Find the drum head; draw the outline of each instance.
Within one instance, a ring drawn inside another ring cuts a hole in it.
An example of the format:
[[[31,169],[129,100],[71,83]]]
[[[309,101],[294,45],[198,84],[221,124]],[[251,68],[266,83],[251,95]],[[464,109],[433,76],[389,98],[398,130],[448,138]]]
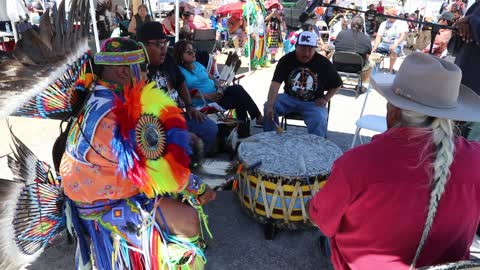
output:
[[[240,161],[247,165],[251,165],[260,161],[263,163],[256,169],[263,174],[273,176],[296,177],[303,177],[307,176],[311,177],[321,175],[328,175],[335,160],[342,155],[341,149],[332,142],[319,136],[303,133],[285,132],[281,133],[273,132],[264,132],[252,136],[244,140],[239,146],[238,153]]]

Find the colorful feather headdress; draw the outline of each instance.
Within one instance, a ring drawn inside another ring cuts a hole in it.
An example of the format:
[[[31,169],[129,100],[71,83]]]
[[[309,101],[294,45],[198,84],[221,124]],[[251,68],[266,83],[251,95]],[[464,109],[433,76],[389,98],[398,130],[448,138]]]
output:
[[[125,88],[122,95],[116,98],[113,111],[117,119],[117,126],[114,131],[114,138],[111,144],[118,159],[118,170],[123,176],[133,181],[136,186],[149,197],[172,192],[178,192],[184,189],[188,183],[190,174],[189,168],[190,158],[189,136],[187,131],[186,122],[181,111],[171,99],[161,90],[155,87],[156,83],[153,82],[147,85],[137,84],[131,88]]]

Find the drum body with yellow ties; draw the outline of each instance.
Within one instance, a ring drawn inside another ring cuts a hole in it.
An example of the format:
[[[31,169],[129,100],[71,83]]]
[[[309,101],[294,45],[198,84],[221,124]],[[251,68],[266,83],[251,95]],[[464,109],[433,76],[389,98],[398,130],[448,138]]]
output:
[[[240,172],[238,188],[238,193],[242,206],[261,223],[272,222],[279,228],[294,229],[300,229],[311,226],[307,216],[306,203],[325,184],[334,161],[342,154],[340,148],[333,143],[319,136],[303,133],[285,132],[281,133],[271,132],[265,132],[249,137],[241,143],[238,149],[239,159],[247,168],[253,164],[262,163],[253,169],[246,169]]]

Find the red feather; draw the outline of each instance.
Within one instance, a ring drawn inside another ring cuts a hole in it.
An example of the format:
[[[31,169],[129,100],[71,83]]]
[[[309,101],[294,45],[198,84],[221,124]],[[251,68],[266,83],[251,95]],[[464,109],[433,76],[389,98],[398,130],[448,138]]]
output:
[[[163,124],[166,130],[169,130],[173,128],[178,128],[183,130],[187,129],[186,121],[185,120],[183,116],[179,115],[173,115],[168,118],[166,118],[163,122]]]
[[[184,148],[175,144],[169,143],[171,144],[168,144],[166,149],[167,151],[167,153],[171,153],[173,158],[175,159],[176,163],[178,163],[188,168],[190,163],[190,158],[187,153],[186,153]]]
[[[131,87],[125,86],[123,93],[123,97],[116,96],[115,98],[113,112],[117,117],[118,125],[123,138],[129,138],[131,130],[134,130],[138,119],[140,118],[142,106],[140,100],[142,89],[144,87],[144,83],[138,83]]]
[[[179,190],[177,191],[181,191],[185,187],[189,180],[190,174],[190,170],[182,164],[181,164],[177,161],[176,157],[173,156],[173,153],[167,153],[164,157],[165,159],[168,163],[170,167],[171,172],[175,179],[178,185]]]

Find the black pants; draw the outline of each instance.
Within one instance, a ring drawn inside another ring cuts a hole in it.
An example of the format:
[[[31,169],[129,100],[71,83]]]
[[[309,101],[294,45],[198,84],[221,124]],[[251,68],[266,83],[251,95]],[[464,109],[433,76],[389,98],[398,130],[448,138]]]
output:
[[[251,97],[245,90],[242,86],[238,85],[233,85],[226,88],[222,99],[217,103],[225,109],[236,109],[237,119],[240,121],[247,121],[247,111],[251,119],[255,119],[262,114]]]

